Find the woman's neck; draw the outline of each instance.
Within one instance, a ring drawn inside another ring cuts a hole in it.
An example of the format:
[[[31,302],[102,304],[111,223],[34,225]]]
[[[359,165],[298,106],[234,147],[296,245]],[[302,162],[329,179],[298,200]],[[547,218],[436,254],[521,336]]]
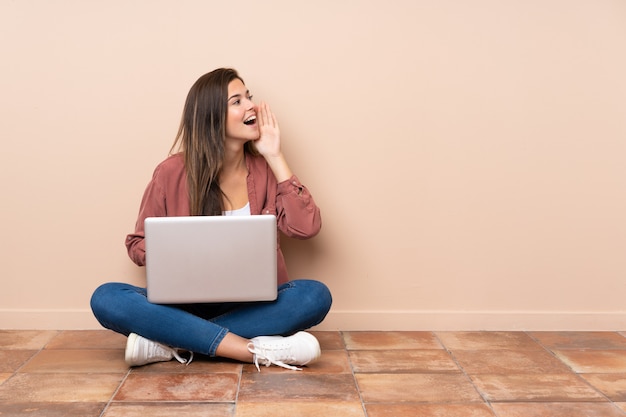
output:
[[[222,164],[222,171],[231,172],[236,172],[242,170],[247,170],[246,166],[245,157],[244,146],[235,146],[227,144],[224,157]]]
[[[238,209],[244,206],[248,202],[247,179],[248,172],[246,163],[245,154],[242,147],[238,152],[227,148],[219,175],[219,182],[221,190],[224,194],[223,209],[228,211]]]

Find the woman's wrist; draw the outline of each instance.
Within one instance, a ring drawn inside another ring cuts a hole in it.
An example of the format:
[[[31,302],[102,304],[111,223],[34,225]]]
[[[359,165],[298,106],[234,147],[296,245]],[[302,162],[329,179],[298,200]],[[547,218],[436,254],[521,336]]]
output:
[[[282,153],[275,156],[265,156],[265,158],[276,179],[279,183],[287,180],[291,178],[293,174],[286,161]]]

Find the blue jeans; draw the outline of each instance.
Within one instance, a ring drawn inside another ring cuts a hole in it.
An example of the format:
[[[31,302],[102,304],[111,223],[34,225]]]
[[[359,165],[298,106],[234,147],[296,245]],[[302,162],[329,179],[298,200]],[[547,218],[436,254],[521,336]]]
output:
[[[168,305],[150,303],[147,299],[146,289],[123,283],[106,283],[97,288],[91,299],[91,307],[95,316],[102,326],[125,335],[136,333],[146,338],[170,346],[214,357],[217,347],[228,332],[235,334],[248,339],[263,335],[281,335],[286,336],[314,326],[322,322],[331,307],[332,297],[327,287],[321,282],[309,280],[294,280],[279,286],[277,300],[268,302]]]

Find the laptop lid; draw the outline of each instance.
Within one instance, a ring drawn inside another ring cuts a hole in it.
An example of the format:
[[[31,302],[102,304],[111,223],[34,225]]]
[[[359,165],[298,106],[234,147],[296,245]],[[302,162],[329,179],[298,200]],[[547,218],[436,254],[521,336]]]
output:
[[[261,301],[275,300],[277,296],[277,240],[276,217],[272,215],[253,215],[249,216],[199,216],[177,217],[154,217],[145,219],[146,265],[147,293],[149,302],[164,304]]]

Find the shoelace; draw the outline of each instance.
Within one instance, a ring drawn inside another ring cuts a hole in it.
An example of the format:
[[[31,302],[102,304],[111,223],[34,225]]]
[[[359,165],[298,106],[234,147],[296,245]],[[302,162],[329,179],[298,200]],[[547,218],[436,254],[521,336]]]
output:
[[[190,355],[189,359],[186,359],[179,355],[175,349],[172,349],[172,353],[175,359],[178,361],[182,364],[184,364],[188,366],[192,361],[193,359],[193,352],[189,351]]]
[[[186,359],[181,356],[174,350],[172,353],[178,362],[183,363],[186,365],[189,365],[193,359],[193,352],[189,352],[189,359]]]
[[[248,344],[248,349],[254,356],[254,363],[258,371],[260,372],[259,359],[266,360],[265,366],[268,367],[272,364],[288,369],[293,370],[300,371],[303,369],[293,366],[287,364],[282,361],[274,359],[267,351],[256,347],[253,343]]]

